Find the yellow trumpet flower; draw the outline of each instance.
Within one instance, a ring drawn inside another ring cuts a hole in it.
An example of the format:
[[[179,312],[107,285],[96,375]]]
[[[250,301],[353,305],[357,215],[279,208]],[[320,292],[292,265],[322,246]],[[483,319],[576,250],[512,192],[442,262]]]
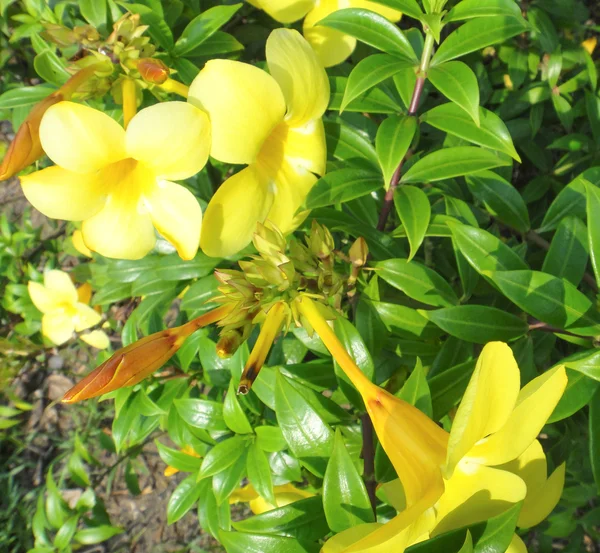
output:
[[[182,259],[192,259],[198,250],[202,215],[200,206],[191,191],[171,181],[189,178],[202,169],[207,161],[210,144],[210,125],[206,113],[185,102],[166,102],[143,109],[131,119],[126,131],[105,113],[80,104],[64,101],[51,106],[43,116],[39,131],[42,148],[56,165],[20,178],[24,194],[33,206],[48,217],[83,222],[81,228],[83,241],[89,249],[111,258],[138,259],[147,254],[156,243],[155,229],[175,246]]]
[[[250,243],[258,223],[268,219],[284,233],[293,230],[301,221],[296,215],[308,192],[325,169],[326,157],[325,135],[321,118],[329,101],[329,83],[324,69],[314,52],[298,32],[290,29],[277,29],[270,34],[266,46],[266,58],[270,73],[249,64],[223,59],[209,61],[190,86],[188,101],[207,112],[213,128],[211,156],[222,162],[249,165],[224,182],[212,198],[206,210],[200,247],[209,256],[226,257],[239,251]]]
[[[347,8],[360,8],[367,9],[385,17],[392,22],[400,20],[402,14],[398,11],[369,0],[248,0],[251,4],[267,13],[278,22],[285,23],[292,23],[304,17],[303,28],[303,35],[316,52],[325,67],[330,67],[342,63],[351,55],[356,47],[357,42],[355,38],[324,26],[317,26],[318,22],[335,11]]]
[[[248,503],[250,508],[254,514],[261,514],[279,507],[283,507],[296,501],[314,496],[315,494],[303,489],[297,488],[291,482],[283,485],[275,486],[273,490],[276,502],[276,506],[270,503],[260,495],[251,484],[239,488],[233,492],[229,499],[229,504],[236,504],[241,502]]]
[[[67,273],[59,270],[49,270],[44,273],[44,284],[32,281],[28,282],[28,291],[34,305],[43,313],[42,322],[42,334],[55,344],[60,346],[72,337],[74,331],[80,332],[93,326],[100,322],[102,316],[88,305],[91,293],[88,285],[84,285],[77,290]]]

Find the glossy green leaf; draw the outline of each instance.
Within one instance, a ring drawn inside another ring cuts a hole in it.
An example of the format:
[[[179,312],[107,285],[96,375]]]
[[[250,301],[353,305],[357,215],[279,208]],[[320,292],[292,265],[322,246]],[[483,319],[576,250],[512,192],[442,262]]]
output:
[[[106,27],[107,17],[107,4],[106,0],[80,0],[78,4],[81,13],[86,20],[93,26],[98,29],[99,28]]]
[[[200,472],[198,478],[206,478],[226,469],[234,463],[245,453],[247,441],[243,436],[235,436],[226,439],[218,443],[207,453],[202,461]]]
[[[522,17],[512,17],[500,16],[471,20],[464,24],[448,36],[442,43],[432,59],[431,65],[435,66],[464,55],[506,40],[527,30],[527,24]]]
[[[444,22],[449,22],[491,16],[521,17],[521,11],[517,3],[513,0],[462,0],[453,7],[444,17]]]
[[[431,394],[427,380],[426,373],[421,361],[417,358],[416,365],[401,389],[396,394],[396,396],[414,406],[431,418],[433,414]]]
[[[222,413],[223,419],[227,426],[233,431],[239,434],[247,434],[252,433],[252,427],[249,422],[247,417],[242,408],[236,394],[236,386],[231,379],[228,390],[223,403],[223,409]]]
[[[439,420],[451,410],[460,400],[467,387],[470,378],[475,368],[476,360],[468,360],[445,370],[429,379],[429,386],[431,393],[434,420]]]
[[[217,295],[217,288],[219,284],[212,274],[201,278],[192,284],[184,294],[181,304],[181,308],[192,315],[197,316],[214,308],[214,304],[208,303],[208,300]]]
[[[191,475],[179,483],[171,495],[167,505],[167,520],[170,525],[182,518],[196,503],[203,489],[198,481],[197,483],[196,475]]]
[[[367,57],[358,62],[350,74],[347,83],[340,109],[340,111],[345,110],[346,106],[361,95],[387,78],[391,77],[399,71],[414,66],[411,62],[402,60],[388,54],[376,54]]]
[[[244,451],[235,461],[235,462],[225,469],[214,474],[212,478],[212,486],[217,505],[221,505],[226,502],[232,493],[239,488],[242,480],[246,476],[247,470],[247,454],[249,450]]]
[[[306,543],[295,538],[257,533],[235,532],[229,532],[221,531],[218,535],[219,540],[228,553],[317,553],[321,547],[316,544]]]
[[[480,114],[479,109],[479,88],[477,78],[473,71],[465,63],[458,61],[451,61],[431,68],[428,72],[427,76],[436,89],[440,92],[469,115],[478,127]]]
[[[286,448],[287,444],[279,426],[258,426],[254,429],[257,436],[257,440],[256,442],[263,451],[272,452],[277,452]]]
[[[405,156],[409,148],[415,134],[417,127],[417,121],[415,117],[393,115],[384,120],[377,131],[376,142],[376,150],[379,163],[383,172],[385,187],[389,187],[392,177]]]
[[[441,333],[429,320],[424,317],[415,309],[400,305],[384,302],[371,302],[386,327],[392,332],[401,336],[409,338],[418,337],[424,339],[430,339],[439,337]]]
[[[187,58],[198,57],[206,57],[219,55],[236,52],[245,48],[235,37],[228,33],[220,31],[216,31],[216,32],[201,42],[201,44],[185,54]]]
[[[591,260],[596,278],[596,282],[600,284],[600,194],[600,189],[587,181],[585,183],[587,203],[586,201],[587,211],[588,241]]]
[[[325,470],[327,459],[330,455],[333,444],[333,431],[300,392],[295,389],[285,376],[278,372],[275,387],[275,403],[277,418],[280,428],[292,452],[316,475],[323,476]]]
[[[216,538],[221,530],[229,530],[231,526],[230,521],[230,507],[227,501],[218,506],[212,487],[210,479],[206,479],[199,482],[201,490],[198,502],[198,520],[200,527],[214,536]]]
[[[390,259],[372,264],[380,277],[394,287],[402,291],[411,298],[428,305],[447,307],[458,304],[458,299],[454,291],[448,283],[435,271],[414,261],[410,262],[404,259]]]
[[[377,3],[390,7],[397,10],[401,12],[405,15],[409,16],[415,19],[420,19],[423,14],[421,9],[416,0],[377,0]]]
[[[338,428],[335,435],[333,451],[328,463],[323,482],[323,504],[325,515],[329,528],[336,533],[366,522],[374,522],[374,516],[365,485],[345,446],[340,430]]]
[[[466,177],[466,181],[471,191],[476,198],[483,203],[490,214],[509,226],[523,233],[528,231],[530,227],[529,216],[526,204],[517,190],[507,181],[492,171],[483,171]]]
[[[121,528],[106,524],[85,528],[76,532],[72,539],[76,542],[83,545],[94,545],[105,541],[116,535],[123,533],[123,529]]]
[[[432,182],[470,174],[492,168],[511,165],[510,161],[486,149],[469,146],[461,146],[441,149],[427,155],[416,162],[405,174],[401,179],[400,183],[415,183]]]
[[[589,430],[590,440],[589,444],[591,465],[597,491],[600,493],[600,392],[596,391],[590,402],[589,421]]]
[[[309,193],[306,199],[306,208],[311,209],[346,202],[366,195],[378,189],[382,188],[383,182],[380,174],[361,169],[353,168],[344,168],[327,174],[319,179]]]
[[[466,341],[482,344],[492,341],[508,341],[516,339],[528,333],[528,325],[525,320],[507,312],[493,307],[478,305],[462,305],[443,309],[427,311],[419,311],[425,316],[449,334]]]
[[[399,28],[384,17],[369,10],[357,8],[350,8],[342,10],[335,11],[320,21],[318,25],[323,25],[351,36],[377,49],[405,60],[417,63],[418,59],[410,43],[404,34]]]
[[[140,15],[142,24],[149,25],[148,33],[154,42],[167,51],[171,50],[173,46],[173,35],[171,30],[162,15],[148,6],[140,3],[127,3],[127,9],[132,12]]]
[[[76,531],[79,520],[79,515],[73,515],[65,521],[63,525],[59,528],[54,538],[53,544],[59,551],[65,549],[71,542]]]
[[[260,496],[264,498],[273,505],[277,505],[273,489],[273,485],[270,466],[268,459],[265,453],[255,441],[249,446],[246,466],[249,480]]]
[[[361,112],[391,114],[396,113],[402,109],[402,105],[379,88],[375,87],[370,89],[345,106],[344,112]],[[329,106],[329,110],[340,110],[348,79],[345,77],[329,76],[331,95]]]
[[[405,185],[398,188],[394,195],[394,202],[397,213],[403,226],[410,245],[409,261],[414,257],[421,245],[428,229],[431,215],[431,208],[428,197],[420,188],[409,185]]]
[[[539,42],[545,52],[550,53],[554,52],[559,44],[559,38],[555,27],[551,19],[544,10],[533,6],[532,9],[528,10],[528,20],[534,32],[532,34]]]
[[[365,136],[350,126],[342,122],[337,123],[329,122],[325,122],[324,124],[328,153],[335,159],[342,161],[350,161],[364,164],[365,159],[375,168],[379,167],[376,150]]]
[[[182,419],[193,427],[211,430],[227,430],[227,426],[223,418],[223,407],[221,403],[208,400],[189,398],[179,399],[174,401],[175,406]]]
[[[589,378],[583,373],[570,370],[566,370],[568,379],[566,388],[554,411],[548,420],[548,423],[553,423],[569,417],[587,405],[597,391],[600,387],[600,382]]]
[[[163,462],[167,465],[185,472],[196,472],[200,467],[202,459],[169,447],[156,440],[155,441],[158,452]]]
[[[421,120],[443,131],[478,145],[505,153],[520,163],[520,158],[514,147],[510,133],[502,120],[495,113],[483,108],[479,108],[479,126],[477,126],[471,117],[460,107],[450,102],[435,107],[422,115]]]
[[[505,296],[522,309],[537,319],[560,329],[565,329],[584,336],[594,336],[600,334],[600,315],[590,300],[568,281],[537,271],[519,270],[521,271],[507,271],[485,272],[502,292]]]
[[[63,84],[72,76],[66,71],[64,63],[61,60],[52,50],[48,49],[34,57],[33,65],[36,72],[45,82],[59,86]]]

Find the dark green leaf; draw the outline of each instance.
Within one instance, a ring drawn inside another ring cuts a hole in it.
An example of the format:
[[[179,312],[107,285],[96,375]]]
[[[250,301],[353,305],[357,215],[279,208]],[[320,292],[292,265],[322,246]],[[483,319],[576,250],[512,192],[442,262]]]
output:
[[[196,457],[175,449],[173,449],[163,444],[157,440],[155,440],[159,455],[165,464],[184,472],[196,472],[200,467],[202,461],[200,457]]]
[[[379,163],[383,172],[385,187],[389,186],[393,175],[404,158],[409,148],[415,134],[417,127],[417,121],[415,117],[393,115],[384,120],[377,131],[376,140],[376,150]]]
[[[579,284],[584,274],[588,259],[588,251],[587,230],[585,224],[578,218],[574,216],[566,216],[559,224],[543,263],[542,271],[567,280],[575,285]]]
[[[246,468],[247,456],[245,450],[235,461],[234,463],[224,470],[220,471],[213,475],[212,480],[212,486],[217,505],[222,505],[240,485],[247,472]]]
[[[416,0],[377,0],[377,3],[390,7],[399,11],[406,15],[415,19],[420,19],[423,14],[421,9]]]
[[[351,161],[366,160],[376,169],[379,165],[376,152],[371,143],[361,134],[348,125],[341,123],[325,122],[324,125],[328,152],[332,157],[341,161]]]
[[[420,314],[417,310],[401,305],[391,303],[379,302],[371,302],[378,313],[386,327],[391,331],[405,337],[412,338],[416,336],[423,339],[437,338],[440,334],[439,330],[427,319]]]
[[[590,442],[589,446],[590,450],[590,457],[594,479],[599,494],[600,492],[600,392],[596,391],[590,402],[589,423],[589,428]]]
[[[585,183],[587,199],[587,214],[588,236],[589,251],[594,271],[596,278],[596,282],[600,284],[600,194],[600,189],[587,181]]]
[[[467,387],[470,378],[475,368],[476,360],[469,360],[462,363],[433,376],[429,381],[433,408],[433,420],[439,420],[453,408],[460,400]]]
[[[409,185],[405,185],[398,188],[394,196],[394,202],[397,213],[403,226],[410,245],[409,261],[415,256],[422,243],[428,228],[431,215],[431,208],[428,197],[420,188]]]

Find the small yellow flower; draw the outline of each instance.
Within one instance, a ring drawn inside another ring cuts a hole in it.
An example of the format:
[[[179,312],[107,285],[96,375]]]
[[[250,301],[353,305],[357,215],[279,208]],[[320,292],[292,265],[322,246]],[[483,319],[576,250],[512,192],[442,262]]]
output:
[[[155,244],[155,228],[174,245],[182,258],[191,260],[197,252],[201,225],[201,209],[194,195],[184,187],[171,181],[189,178],[202,169],[207,161],[210,144],[210,125],[206,114],[186,102],[166,102],[143,109],[132,118],[126,131],[105,113],[80,104],[64,101],[50,107],[42,118],[39,134],[44,151],[56,165],[22,177],[21,182],[26,198],[40,211],[49,217],[83,222],[81,229],[83,241],[89,249],[111,258],[138,259],[147,254]]]
[[[329,84],[325,70],[308,44],[296,30],[278,29],[271,33],[266,43],[266,57],[270,73],[251,65],[232,60],[210,60],[191,85],[188,100],[209,114],[213,131],[211,156],[222,162],[249,165],[221,184],[207,207],[200,247],[209,256],[226,257],[239,251],[250,243],[258,223],[268,219],[284,233],[289,232],[301,221],[295,216],[308,192],[325,169],[326,155],[325,135],[321,118],[329,101]]]
[[[79,332],[95,325],[101,320],[101,315],[87,305],[90,295],[86,284],[79,288],[80,292],[76,289],[68,274],[59,270],[49,270],[44,273],[44,285],[30,280],[28,287],[29,294],[34,305],[43,313],[42,322],[42,334],[55,344],[60,345],[69,340],[75,331]]]
[[[317,26],[318,22],[335,11],[347,8],[358,8],[367,9],[385,17],[392,22],[398,21],[402,15],[399,11],[383,6],[376,2],[367,0],[247,0],[256,7],[263,10],[280,23],[292,23],[304,17],[303,28],[303,35],[316,52],[325,67],[330,67],[341,63],[349,57],[356,47],[357,42],[355,38],[324,26]]]
[[[234,491],[229,498],[229,504],[235,504],[241,502],[249,503],[250,508],[254,514],[261,514],[268,511],[285,506],[296,501],[314,496],[315,494],[303,489],[297,488],[291,482],[283,485],[275,486],[273,490],[276,502],[276,505],[270,504],[267,500],[260,496],[253,486],[249,484]]]

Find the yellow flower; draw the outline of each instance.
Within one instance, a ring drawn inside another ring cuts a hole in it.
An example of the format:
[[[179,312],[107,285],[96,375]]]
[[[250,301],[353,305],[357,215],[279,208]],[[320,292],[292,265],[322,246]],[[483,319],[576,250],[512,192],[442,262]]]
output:
[[[88,344],[97,349],[106,349],[110,346],[110,341],[107,335],[104,331],[100,330],[95,330],[88,333],[84,333],[79,336],[81,340]]]
[[[296,30],[278,29],[271,33],[266,43],[266,57],[270,73],[251,65],[231,60],[210,60],[191,85],[188,100],[209,114],[213,131],[211,156],[222,162],[249,165],[221,185],[209,203],[204,218],[201,248],[208,256],[221,257],[232,255],[250,243],[258,222],[264,222],[267,218],[283,232],[289,232],[299,224],[296,214],[311,187],[325,170],[326,154],[325,136],[321,118],[329,102],[329,85],[326,73],[312,49]]]
[[[276,502],[276,505],[270,504],[267,500],[260,496],[253,486],[249,484],[234,491],[229,498],[229,504],[235,504],[241,502],[249,503],[250,508],[254,514],[261,514],[279,507],[283,507],[296,501],[314,496],[315,494],[303,489],[297,488],[291,482],[283,485],[275,486],[273,490]]]
[[[91,250],[111,258],[138,259],[149,253],[156,242],[154,227],[174,245],[182,258],[191,260],[197,252],[201,223],[201,209],[194,195],[184,187],[171,181],[189,178],[202,169],[206,163],[210,146],[210,125],[206,114],[186,102],[166,102],[143,109],[133,117],[126,131],[105,113],[80,104],[65,101],[51,106],[42,118],[39,134],[44,151],[56,165],[22,177],[21,182],[26,198],[40,211],[49,217],[83,222],[81,230],[84,243]]]
[[[318,22],[335,11],[347,8],[358,8],[367,9],[385,17],[392,22],[398,21],[402,17],[400,12],[369,0],[247,0],[256,7],[263,10],[280,23],[292,23],[304,17],[303,28],[304,36],[316,52],[325,67],[330,67],[341,63],[349,57],[356,47],[356,39],[350,36],[324,26],[317,26]]]
[[[68,274],[59,270],[49,270],[44,273],[44,285],[30,280],[28,287],[29,294],[34,305],[43,313],[42,322],[42,334],[55,344],[60,345],[69,340],[75,331],[79,332],[95,325],[101,320],[101,315],[87,305],[89,298],[88,285],[83,285],[80,289],[80,296]]]

